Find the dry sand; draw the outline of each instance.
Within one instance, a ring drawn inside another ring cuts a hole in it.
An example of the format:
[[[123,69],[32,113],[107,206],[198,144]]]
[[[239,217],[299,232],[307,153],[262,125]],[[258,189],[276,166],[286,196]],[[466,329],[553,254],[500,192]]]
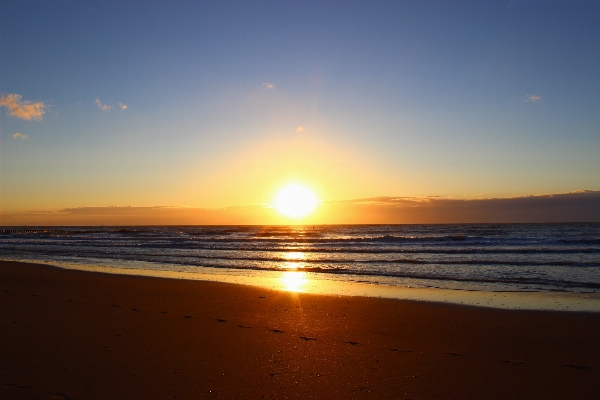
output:
[[[392,398],[396,399],[447,398],[598,398],[600,391],[600,313],[506,310],[387,299],[309,295],[232,284],[114,275],[11,262],[0,262],[0,399],[118,399],[259,398]]]

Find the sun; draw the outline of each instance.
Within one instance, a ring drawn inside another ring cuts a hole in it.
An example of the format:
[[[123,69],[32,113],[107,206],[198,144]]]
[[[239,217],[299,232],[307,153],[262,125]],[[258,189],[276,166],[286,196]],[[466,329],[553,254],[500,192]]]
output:
[[[306,186],[295,183],[290,183],[283,187],[277,194],[274,203],[275,209],[285,216],[293,218],[301,218],[311,213],[316,208],[318,201],[314,192]]]

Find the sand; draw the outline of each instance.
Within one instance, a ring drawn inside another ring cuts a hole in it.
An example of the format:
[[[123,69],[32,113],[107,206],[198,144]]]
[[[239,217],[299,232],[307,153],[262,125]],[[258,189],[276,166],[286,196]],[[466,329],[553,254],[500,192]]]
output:
[[[118,275],[62,269],[44,265],[0,262],[0,399],[68,399],[309,398],[392,398],[396,399],[447,398],[597,398],[600,391],[600,313],[506,310],[403,300],[302,294],[233,284]]]

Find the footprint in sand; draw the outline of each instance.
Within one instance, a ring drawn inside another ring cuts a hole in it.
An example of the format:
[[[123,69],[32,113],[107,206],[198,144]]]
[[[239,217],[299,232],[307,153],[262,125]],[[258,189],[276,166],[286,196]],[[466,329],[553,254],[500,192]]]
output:
[[[524,362],[516,361],[514,361],[504,360],[500,362],[505,363],[511,365],[522,365],[526,364]]]
[[[397,349],[396,349],[393,348],[388,350],[399,353],[406,353],[411,352],[407,350]]]
[[[29,387],[24,385],[18,385],[9,383],[7,384],[2,384],[2,388],[9,389],[26,389]]]
[[[467,355],[463,354],[452,352],[447,352],[444,354],[450,355],[456,357],[463,357]]]
[[[590,367],[580,365],[572,364],[565,364],[564,366],[572,368],[579,370],[588,370],[589,368]]]

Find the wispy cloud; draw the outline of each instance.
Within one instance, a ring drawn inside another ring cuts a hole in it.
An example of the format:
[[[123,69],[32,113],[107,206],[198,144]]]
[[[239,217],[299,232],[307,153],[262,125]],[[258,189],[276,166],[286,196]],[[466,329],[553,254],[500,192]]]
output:
[[[268,89],[273,89],[275,87],[274,84],[266,82],[261,85],[265,87]]]
[[[99,108],[103,111],[107,112],[111,110],[113,106],[109,104],[103,104],[100,99],[96,99],[95,102],[98,107]],[[116,103],[118,107],[121,111],[125,111],[129,106],[121,102]]]
[[[533,195],[505,198],[454,199],[441,197],[379,197],[323,202],[321,206],[327,209],[330,214],[336,214],[329,223],[506,223],[571,222],[600,222],[600,191],[583,190],[568,193],[541,195]]]
[[[100,110],[101,109],[103,111],[111,111],[109,110],[113,107],[106,104],[101,104],[103,103],[99,100],[101,99],[96,99],[96,104]]]
[[[97,105],[101,110],[106,111],[110,111],[111,107],[112,108],[111,106],[106,104],[102,104],[100,100],[98,99],[95,100],[95,101]]]
[[[28,139],[28,135],[17,132],[18,133],[15,133],[11,136],[15,139],[21,139],[26,140]]]
[[[0,107],[6,107],[8,115],[27,120],[42,120],[42,117],[45,112],[46,105],[42,102],[21,101],[22,96],[18,94],[8,94],[0,96]]]
[[[0,209],[0,226],[25,225],[160,225],[185,225],[194,224],[207,225],[238,224],[247,225],[256,224],[256,221],[265,221],[272,224],[277,220],[270,220],[268,216],[274,212],[259,205],[251,206],[229,207],[218,209],[195,208],[160,206],[148,207],[125,206],[93,207],[68,208],[60,210],[44,210],[13,212],[4,212]]]
[[[528,94],[527,93],[525,102],[537,102],[541,100],[542,100],[542,96],[532,94]]]
[[[297,133],[299,133],[303,131],[304,129],[305,128],[301,125],[297,127],[296,132]]]

